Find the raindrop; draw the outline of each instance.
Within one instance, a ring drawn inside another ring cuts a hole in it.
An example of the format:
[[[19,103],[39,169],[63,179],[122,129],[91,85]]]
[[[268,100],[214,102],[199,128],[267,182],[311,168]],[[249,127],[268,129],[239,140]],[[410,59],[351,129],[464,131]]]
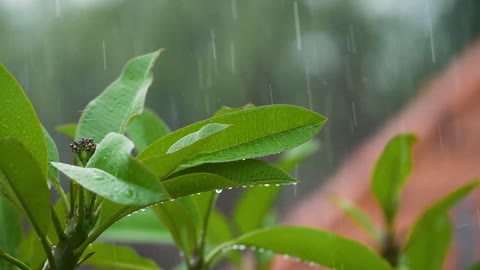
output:
[[[355,104],[353,101],[351,102],[352,110],[354,124],[355,128],[357,126],[357,122],[356,109]]]
[[[220,189],[216,189],[215,192],[219,194],[220,193],[224,190]]]
[[[210,30],[211,34],[212,50],[214,62],[216,63],[217,55],[216,50],[215,39],[215,35],[213,29]]]
[[[313,101],[311,89],[310,82],[310,74],[309,69],[307,65],[305,65],[305,74],[306,82],[307,92],[309,104],[309,107],[312,111],[313,107]]]
[[[270,186],[270,184],[266,184],[263,186],[268,187]]]
[[[230,44],[230,48],[231,64],[231,69],[232,73],[235,73],[236,69],[236,65],[235,50],[235,45],[233,42]]]
[[[107,64],[106,53],[106,49],[105,40],[102,40],[102,44],[103,60],[104,70],[107,70]]]
[[[276,187],[279,187],[281,185],[279,184],[275,184]]]
[[[55,10],[56,12],[56,17],[59,17],[61,12],[60,11],[60,0],[56,0],[56,6],[55,4],[56,10]]]
[[[232,0],[232,5],[231,7],[233,20],[237,20],[237,5],[236,0]]]
[[[298,51],[302,51],[303,47],[302,49],[301,33],[299,16],[298,5],[298,1],[294,1],[293,6],[294,11],[295,29],[296,35],[297,47]]]
[[[432,20],[431,16],[429,0],[425,0],[425,9],[427,21],[427,25],[429,32],[430,46],[431,50],[431,54],[432,62],[435,63],[436,61],[436,56],[434,40],[434,36],[432,24]]]
[[[272,87],[271,83],[269,83],[269,88],[270,100],[271,104],[274,104],[273,94]]]

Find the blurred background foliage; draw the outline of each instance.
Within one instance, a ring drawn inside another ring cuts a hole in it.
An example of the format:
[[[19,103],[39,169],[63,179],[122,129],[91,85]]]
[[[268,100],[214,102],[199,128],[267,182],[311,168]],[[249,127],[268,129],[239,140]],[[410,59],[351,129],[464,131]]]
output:
[[[167,0],[0,0],[0,60],[18,79],[34,105],[41,120],[59,144],[62,159],[69,160],[68,139],[53,131],[53,126],[77,121],[84,106],[115,79],[128,59],[161,48],[166,49],[155,67],[155,80],[147,98],[147,105],[159,114],[174,129],[208,117],[222,105],[237,107],[251,102],[255,104],[286,103],[308,107],[330,118],[320,137],[322,144],[320,151],[296,171],[302,183],[284,194],[284,201],[294,200],[294,193],[300,197],[332,173],[338,164],[346,158],[354,145],[373,132],[395,112],[418,92],[422,85],[478,36],[480,29],[480,1],[472,0]]]

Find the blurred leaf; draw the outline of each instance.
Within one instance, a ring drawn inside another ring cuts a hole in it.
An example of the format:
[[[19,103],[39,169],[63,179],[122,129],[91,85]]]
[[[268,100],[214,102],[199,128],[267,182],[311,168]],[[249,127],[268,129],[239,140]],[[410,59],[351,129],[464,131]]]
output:
[[[153,80],[153,76],[151,70],[155,61],[161,53],[161,50],[155,52],[143,55],[130,60],[125,66],[119,78],[110,85],[97,97],[87,105],[80,118],[75,138],[93,138],[95,142],[99,142],[110,132],[124,133],[130,120],[134,117],[141,114],[143,110],[145,98],[147,91]]]
[[[68,123],[70,124],[59,125],[61,126],[56,126],[55,129],[62,134],[74,140],[77,128],[77,123]]]
[[[256,185],[285,184],[295,184],[297,181],[281,170],[265,162],[258,160],[246,160],[223,163],[206,164],[183,170],[175,174],[170,178],[162,182],[169,193],[174,198],[194,194],[198,192],[202,192],[233,187]]]
[[[85,250],[84,254],[95,253],[90,258],[86,259],[82,265],[89,265],[103,268],[119,270],[159,270],[160,268],[152,260],[145,258],[139,256],[135,251],[128,247],[124,246],[119,246],[102,243],[94,243]]]
[[[214,135],[213,139],[200,146],[196,154],[181,164],[185,167],[199,165],[205,163],[225,162],[264,156],[280,152],[304,143],[317,133],[326,121],[326,118],[306,109],[290,105],[271,105],[233,112],[198,122],[173,132],[155,142],[138,155],[137,159],[149,164],[148,159],[160,155],[167,153],[168,149],[176,142],[187,135],[197,131],[206,124],[213,123],[232,125],[232,127]]]
[[[470,270],[480,270],[480,262],[478,262],[468,268]]]
[[[245,105],[246,106],[236,108],[232,108],[227,106],[223,106],[216,112],[211,116],[214,117],[215,117],[230,113],[249,109],[257,107],[253,104],[249,103]]]
[[[15,257],[23,234],[21,221],[19,213],[6,199],[0,197],[0,247],[8,254]],[[0,258],[0,269],[12,269],[11,264],[7,262]]]
[[[398,208],[399,199],[402,188],[412,169],[412,156],[413,144],[416,140],[415,136],[411,134],[400,134],[391,139],[386,146],[376,163],[371,182],[371,189],[374,195],[380,204],[387,224],[391,224],[392,223]]]
[[[207,261],[211,261],[214,257],[220,253],[236,247],[242,249],[245,247],[254,247],[257,249],[262,249],[302,260],[302,261],[314,263],[323,266],[348,270],[392,270],[393,268],[382,258],[369,248],[355,241],[347,239],[329,232],[303,227],[278,227],[276,228],[262,229],[251,232],[241,236],[218,247],[208,256]]]
[[[18,83],[13,76],[4,66],[0,64],[0,98],[1,102],[0,111],[0,139],[5,138],[11,138],[15,139],[23,145],[31,152],[39,170],[43,176],[42,179],[46,179],[47,175],[47,147],[41,125],[32,105]]]
[[[129,153],[134,148],[133,144],[129,139],[122,135],[114,133],[109,133],[105,138],[97,147],[96,151],[87,164],[86,168],[71,165],[67,164],[54,162],[53,165],[73,180],[87,189],[117,203],[127,205],[148,205],[168,199],[169,196],[154,174],[141,164],[132,158]]]
[[[41,127],[43,128],[43,132],[46,139],[48,156],[48,161],[51,162],[57,162],[59,161],[59,157],[58,150],[55,143],[45,128]],[[51,182],[52,181],[59,183],[59,171],[53,166],[49,163],[48,166],[48,180],[49,178]]]
[[[218,124],[216,123],[212,123],[204,126],[199,130],[190,134],[187,135],[176,142],[168,149],[167,154],[170,154],[177,151],[190,146],[195,143],[203,139],[219,132],[229,127],[229,125]]]
[[[269,187],[255,187],[245,190],[237,201],[233,214],[233,219],[238,232],[242,234],[261,227],[264,222],[267,215],[271,210],[281,189],[282,188],[273,186]],[[287,151],[282,154],[276,165],[283,170],[290,173],[296,168],[296,166],[317,151],[319,147],[319,143],[315,140],[311,140],[303,144]]]
[[[145,109],[142,113],[130,121],[127,127],[127,133],[130,138],[134,142],[136,150],[139,152],[143,151],[147,146],[151,144],[158,139],[166,135],[171,132],[166,123],[151,110]]]
[[[200,225],[200,216],[198,207],[195,202],[191,197],[185,197],[183,198],[179,198],[174,201],[169,201],[153,206],[152,208],[164,225],[169,231],[178,248],[184,253],[184,256],[188,256],[194,249],[198,241],[199,236],[198,232]]]
[[[377,243],[381,243],[383,236],[383,232],[376,228],[373,224],[368,216],[361,209],[357,207],[349,201],[341,198],[337,196],[332,196],[331,199],[332,203],[342,210],[348,217],[356,223],[370,235]]]
[[[454,206],[478,186],[480,181],[473,181],[451,193],[441,200],[429,207],[420,217],[414,225],[406,242],[401,259],[401,264],[412,270],[419,270],[428,269],[430,270],[441,269],[450,243],[452,232],[452,226],[447,215],[448,210]]]
[[[207,233],[207,247],[206,251],[207,253],[213,250],[213,248],[223,243],[233,239],[233,234],[229,224],[228,220],[222,213],[215,209],[213,209],[210,216]],[[231,261],[238,269],[242,269],[241,267],[242,259],[241,255],[237,252],[232,252],[228,255]]]
[[[30,222],[39,236],[41,237],[47,234],[50,224],[50,193],[47,186],[47,182],[39,166],[37,161],[30,151],[23,146],[20,142],[15,139],[8,138],[6,139],[0,139],[0,191]]]
[[[169,233],[165,227],[160,221],[151,208],[147,208],[142,211],[139,211],[123,218],[110,227],[101,235],[100,240],[109,241],[116,241],[131,243],[146,243],[167,244],[172,243],[172,239]]]

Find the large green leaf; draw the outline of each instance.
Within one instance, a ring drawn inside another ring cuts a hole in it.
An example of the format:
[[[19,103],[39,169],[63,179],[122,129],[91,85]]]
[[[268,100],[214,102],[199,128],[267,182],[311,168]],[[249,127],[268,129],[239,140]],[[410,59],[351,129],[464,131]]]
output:
[[[21,221],[19,213],[6,199],[0,197],[0,247],[8,254],[12,256],[16,256],[17,250],[21,240],[23,234]],[[12,269],[11,264],[5,261],[0,258],[0,269]]]
[[[152,260],[141,257],[134,251],[130,248],[125,246],[119,246],[102,243],[96,243],[91,245],[85,250],[84,254],[88,254],[93,253],[93,255],[84,261],[83,265],[89,265],[98,267],[102,269],[129,270],[161,270]]]
[[[127,205],[147,205],[168,199],[169,197],[166,191],[153,173],[147,168],[135,160],[130,156],[130,152],[134,147],[132,142],[124,136],[116,133],[109,133],[99,145],[85,168],[62,163],[53,162],[52,165],[84,187],[89,190],[116,203]]]
[[[124,133],[127,127],[128,122],[134,117],[142,113],[145,99],[147,91],[153,80],[153,76],[151,70],[155,61],[161,53],[161,50],[137,57],[129,61],[124,68],[119,78],[110,85],[96,98],[89,103],[82,114],[76,132],[76,138],[93,138],[95,142],[101,141],[109,132]]]
[[[61,126],[56,126],[55,129],[62,134],[72,139],[76,138],[75,137],[76,132],[77,128],[77,124],[75,123],[68,123],[70,124],[59,125]]]
[[[237,201],[233,214],[233,218],[237,231],[242,234],[259,228],[263,224],[268,213],[270,212],[281,188],[276,186],[264,187],[259,186],[245,190]],[[276,165],[286,172],[291,173],[296,167],[299,164],[319,149],[319,143],[313,139],[303,144],[287,151],[282,154]]]
[[[147,109],[145,109],[142,114],[135,118],[128,124],[127,129],[127,134],[134,143],[137,151],[140,152],[144,150],[147,146],[151,144],[158,139],[170,133],[170,130],[165,122],[152,111]]]
[[[279,227],[275,228],[262,229],[251,232],[225,243],[218,247],[207,256],[207,261],[211,261],[216,256],[223,252],[233,249],[244,249],[247,247],[252,247],[285,255],[289,257],[296,258],[306,262],[337,269],[354,270],[392,270],[392,267],[382,258],[372,250],[355,241],[328,232],[310,228],[298,227]]]
[[[50,193],[48,189],[46,179],[32,153],[27,149],[18,140],[7,138],[0,140],[0,192],[24,215],[25,215],[34,228],[38,235],[42,237],[47,234],[50,224]]]
[[[166,228],[160,221],[151,208],[147,208],[125,217],[120,220],[107,229],[100,237],[100,240],[109,241],[133,243],[144,243],[167,244],[172,243],[172,238]]]
[[[170,178],[162,182],[169,193],[174,198],[184,196],[195,193],[234,187],[257,185],[286,184],[295,184],[297,181],[287,174],[274,166],[259,160],[243,160],[239,161],[221,163],[205,164],[183,170],[175,174]]]
[[[442,265],[449,247],[452,233],[452,226],[447,215],[448,210],[454,206],[478,186],[480,181],[474,181],[451,193],[447,196],[427,209],[420,217],[411,231],[401,256],[401,264],[405,266],[410,270],[420,270],[427,269],[431,270],[442,269]]]
[[[30,102],[20,86],[13,76],[4,66],[0,64],[0,98],[1,102],[0,111],[0,138],[13,138],[17,140],[27,148],[31,153],[45,180],[47,176],[47,147],[40,122]]]
[[[392,223],[398,208],[399,200],[402,188],[412,169],[412,157],[413,145],[416,140],[415,136],[411,134],[401,134],[396,136],[388,142],[376,164],[371,182],[371,189],[374,195],[380,204],[387,224],[391,224]]]
[[[166,154],[172,145],[182,138],[198,130],[207,124],[214,123],[231,125],[233,126],[212,136],[214,139],[209,140],[198,148],[194,155],[189,156],[183,163],[183,167],[193,166],[205,163],[224,162],[264,156],[280,152],[304,143],[317,133],[326,121],[326,118],[306,109],[290,105],[271,105],[228,113],[199,122],[173,132],[155,142],[139,154],[137,158],[145,163],[150,167],[157,167],[164,163],[161,157]]]

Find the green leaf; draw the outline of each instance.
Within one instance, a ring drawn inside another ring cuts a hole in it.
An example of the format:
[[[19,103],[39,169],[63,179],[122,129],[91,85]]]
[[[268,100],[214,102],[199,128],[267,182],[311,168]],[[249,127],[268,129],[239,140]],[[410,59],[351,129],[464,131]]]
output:
[[[0,197],[0,247],[7,253],[12,256],[16,256],[18,247],[20,243],[23,234],[21,221],[19,213],[6,199]],[[5,261],[0,258],[0,269],[11,269],[11,264]]]
[[[245,190],[237,201],[233,214],[233,219],[238,232],[242,234],[261,227],[265,220],[268,214],[271,210],[281,188],[272,186],[270,187],[255,187]],[[276,165],[283,170],[290,173],[296,168],[296,166],[317,151],[319,147],[319,143],[313,139],[303,144],[287,151],[282,154]]]
[[[468,268],[470,270],[480,270],[480,262],[478,262]]]
[[[361,209],[357,207],[349,201],[341,198],[337,196],[333,196],[331,199],[332,203],[340,209],[352,220],[356,223],[370,235],[377,243],[381,243],[384,233],[375,227],[375,226],[367,215]]]
[[[429,270],[441,269],[449,246],[453,229],[447,215],[448,210],[454,206],[477,187],[480,183],[480,181],[473,181],[451,193],[447,196],[430,207],[423,213],[414,225],[406,242],[401,259],[401,264],[412,270],[430,269]]]
[[[226,217],[222,213],[215,209],[213,209],[210,215],[209,222],[207,230],[207,253],[213,250],[213,248],[223,243],[233,239],[233,234],[229,223]],[[235,252],[231,252],[229,257],[230,261],[239,269],[243,269],[241,267],[242,259],[239,253]]]
[[[351,270],[392,270],[392,267],[382,258],[369,248],[355,241],[336,235],[332,233],[311,228],[297,227],[281,227],[257,230],[241,236],[218,247],[206,258],[209,263],[216,255],[234,248],[241,249],[248,247],[253,247],[267,251],[271,251],[275,253],[282,254],[308,262],[332,268]]]
[[[136,150],[139,152],[143,151],[147,146],[151,144],[158,139],[166,135],[171,132],[166,123],[151,110],[146,109],[138,116],[131,120],[127,127],[127,134],[131,139],[134,142]]]
[[[47,176],[47,147],[40,122],[36,114],[32,105],[18,83],[13,76],[4,66],[0,64],[0,98],[1,102],[0,111],[0,139],[5,138],[11,138],[15,139],[23,145],[31,152],[45,180]]]
[[[214,113],[212,117],[215,117],[230,113],[248,109],[255,108],[255,105],[250,103],[249,103],[242,107],[234,108],[233,108],[226,106],[222,106],[218,111]]]
[[[411,134],[401,134],[396,136],[388,142],[376,164],[371,181],[371,188],[372,192],[380,204],[387,224],[392,224],[398,208],[399,200],[402,188],[412,169],[412,157],[413,145],[416,140],[415,136]]]
[[[52,181],[59,183],[59,172],[55,167],[50,164],[50,162],[58,162],[59,160],[59,156],[57,148],[55,143],[52,138],[49,134],[46,129],[42,127],[43,128],[43,132],[46,139],[49,165],[48,163],[48,180],[49,178],[51,182]]]
[[[129,156],[133,148],[133,144],[129,139],[122,135],[114,133],[109,133],[101,143],[97,147],[96,151],[87,164],[86,168],[71,165],[62,163],[53,162],[52,165],[59,169],[63,173],[87,189],[97,194],[114,202],[125,205],[134,205],[138,206],[147,205],[165,200],[169,198],[168,194],[152,172],[147,168]]]
[[[176,142],[167,150],[167,154],[169,154],[173,153],[190,146],[195,143],[201,140],[219,132],[229,127],[229,125],[218,124],[216,123],[211,123],[213,124],[208,124],[204,126],[199,130],[197,131],[187,135]]]
[[[160,269],[152,260],[141,257],[134,251],[130,248],[125,246],[121,246],[111,245],[103,243],[96,243],[91,245],[85,250],[84,254],[94,253],[91,257],[84,261],[83,265],[89,265],[104,268],[120,270],[158,270]]]
[[[68,123],[70,124],[66,124],[55,127],[56,130],[62,134],[72,139],[76,138],[75,137],[76,132],[77,128],[77,124],[75,123]]]
[[[169,233],[165,227],[160,221],[151,208],[148,208],[123,218],[110,227],[101,235],[100,240],[107,241],[115,241],[144,244],[144,243],[161,244],[168,244],[172,243],[172,239]]]
[[[50,225],[50,193],[47,186],[47,182],[35,158],[29,150],[15,139],[0,139],[0,191],[30,222],[39,236],[46,236]]]
[[[290,105],[272,105],[244,110],[225,114],[202,121],[196,123],[171,133],[155,142],[139,154],[137,158],[151,168],[156,167],[161,163],[154,160],[167,153],[171,146],[187,135],[197,131],[206,124],[213,123],[232,125],[232,127],[213,135],[212,139],[199,146],[195,154],[190,156],[182,163],[183,167],[195,166],[205,163],[225,162],[251,158],[264,156],[280,152],[304,143],[317,133],[326,121],[326,118],[306,109]]]
[[[196,193],[234,187],[257,185],[284,184],[295,184],[297,181],[287,174],[274,166],[259,160],[245,160],[223,163],[206,164],[186,169],[175,174],[170,178],[162,182],[170,195],[174,198],[185,196]]]
[[[89,103],[86,107],[80,118],[75,138],[93,138],[95,142],[101,141],[109,132],[124,133],[130,120],[134,117],[142,113],[145,99],[147,91],[153,80],[153,76],[151,70],[155,61],[161,53],[161,50],[137,57],[129,61],[124,68],[119,78],[110,85],[96,98]]]

